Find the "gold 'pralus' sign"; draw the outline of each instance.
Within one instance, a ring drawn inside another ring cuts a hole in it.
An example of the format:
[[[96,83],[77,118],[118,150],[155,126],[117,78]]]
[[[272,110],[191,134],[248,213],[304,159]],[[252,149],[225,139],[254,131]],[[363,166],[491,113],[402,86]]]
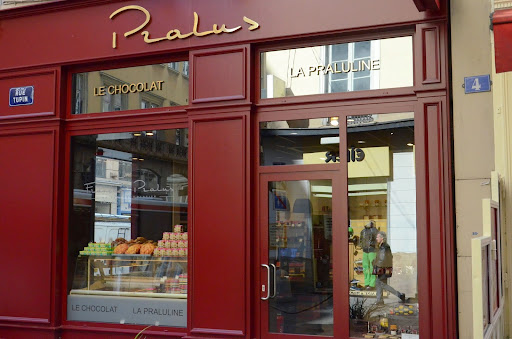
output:
[[[310,66],[306,68],[306,70],[302,67],[294,71],[293,67],[290,70],[290,74],[292,78],[304,77],[308,76],[317,75],[321,74],[326,75],[330,73],[332,74],[345,73],[356,72],[368,70],[380,70],[380,60],[360,60],[356,62],[335,62],[326,66],[324,65]]]
[[[154,43],[167,40],[170,41],[177,39],[186,39],[192,36],[201,37],[207,36],[213,34],[217,35],[225,33],[232,33],[240,30],[243,26],[238,26],[231,28],[227,28],[225,23],[219,27],[216,23],[212,26],[212,30],[202,31],[199,30],[199,15],[194,11],[194,19],[192,31],[184,34],[178,29],[172,29],[167,32],[166,36],[155,38],[150,38],[150,33],[147,29],[140,33],[143,37],[144,42],[148,44]],[[141,31],[148,25],[151,20],[151,15],[149,11],[141,6],[131,5],[129,6],[125,6],[116,10],[110,16],[111,21],[120,13],[130,10],[136,10],[145,14],[145,21],[139,26],[123,34],[126,38]],[[252,31],[259,28],[259,23],[245,16],[244,15],[243,21],[249,25],[248,31]],[[117,33],[113,31],[112,40],[112,48],[117,48]]]

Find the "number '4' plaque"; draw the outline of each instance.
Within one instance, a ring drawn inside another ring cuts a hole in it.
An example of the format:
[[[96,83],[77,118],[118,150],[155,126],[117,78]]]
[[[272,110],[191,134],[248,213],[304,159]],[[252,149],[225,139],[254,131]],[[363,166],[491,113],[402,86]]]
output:
[[[478,75],[480,76],[476,76],[466,77],[464,79],[464,84],[465,94],[484,92],[487,92],[491,90],[491,86],[490,75]]]

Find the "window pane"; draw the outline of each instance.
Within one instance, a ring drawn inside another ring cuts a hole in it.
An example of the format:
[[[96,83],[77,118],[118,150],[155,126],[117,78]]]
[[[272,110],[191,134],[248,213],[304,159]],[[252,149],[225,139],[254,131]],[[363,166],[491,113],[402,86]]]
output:
[[[368,58],[370,55],[371,42],[369,41],[365,41],[363,42],[358,42],[354,43],[354,57],[355,59]]]
[[[158,64],[73,74],[72,83],[73,83],[72,98],[73,105],[72,114],[79,114],[130,110],[183,105],[188,105],[188,62],[182,61],[163,64]]]
[[[369,90],[370,88],[370,78],[368,77],[364,78],[362,78],[354,79],[354,90]]]
[[[188,232],[187,222],[188,206],[188,148],[177,142],[178,135],[186,137],[186,130],[173,129],[169,130],[144,131],[78,136],[72,137],[71,193],[72,203],[70,207],[68,249],[68,320],[153,325],[157,322],[163,326],[186,327]],[[137,309],[151,309],[151,314]]]
[[[265,166],[270,165],[318,164],[334,163],[339,162],[339,138],[338,117],[334,116],[329,118],[322,118],[298,120],[278,121],[264,122],[260,123],[260,143],[261,147],[260,164]]]
[[[334,93],[344,92],[348,91],[348,82],[347,80],[343,80],[341,81],[336,81],[331,82],[331,92]]]
[[[333,45],[331,46],[332,56],[332,60],[347,60],[348,58],[348,44],[336,44],[338,45]]]
[[[311,335],[333,336],[333,294],[332,253],[332,180],[303,180],[301,181],[284,181],[270,182],[268,187],[269,207],[269,242],[268,264],[271,270],[275,269],[276,280],[272,282],[271,297],[269,301],[269,332]]]
[[[370,87],[355,86],[354,80],[363,77],[369,77],[371,82],[371,89],[387,89],[413,86],[413,49],[411,36],[349,43],[319,46],[264,52],[260,54],[261,66],[260,72],[261,86],[260,98],[276,98],[307,95],[314,95],[361,90],[369,90]],[[347,79],[347,85],[337,85],[333,83],[340,79]]]
[[[419,319],[417,271],[416,182],[415,172],[414,113],[399,113],[397,114],[381,114],[362,117],[352,116],[347,119],[348,169],[349,250],[350,306],[350,336],[363,339],[369,332],[386,334],[419,333]]]

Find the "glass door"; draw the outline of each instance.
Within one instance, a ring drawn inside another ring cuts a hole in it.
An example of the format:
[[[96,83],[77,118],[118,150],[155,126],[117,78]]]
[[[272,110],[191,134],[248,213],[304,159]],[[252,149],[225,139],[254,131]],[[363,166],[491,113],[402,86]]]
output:
[[[334,294],[333,273],[333,217],[332,212],[333,178],[288,180],[292,175],[281,175],[283,180],[263,180],[261,188],[262,203],[266,211],[261,229],[262,249],[260,273],[261,279],[262,330],[263,337],[277,338],[281,335],[296,335],[302,338],[310,336],[333,337],[333,308]]]

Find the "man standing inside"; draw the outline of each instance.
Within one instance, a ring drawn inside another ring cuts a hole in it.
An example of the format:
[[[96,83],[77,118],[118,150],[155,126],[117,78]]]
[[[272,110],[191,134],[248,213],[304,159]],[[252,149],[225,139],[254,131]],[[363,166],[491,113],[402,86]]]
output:
[[[376,276],[372,274],[372,264],[376,257],[376,236],[378,232],[375,226],[375,222],[373,220],[366,224],[360,234],[360,245],[363,251],[363,270],[364,278],[365,290],[374,290],[376,282]]]
[[[401,293],[397,291],[392,287],[387,284],[387,279],[392,276],[393,256],[390,247],[387,242],[387,237],[385,232],[379,231],[377,234],[376,239],[378,247],[377,254],[375,260],[373,264],[373,273],[377,276],[376,283],[376,304],[383,304],[382,296],[383,294],[383,290],[386,290],[391,293],[395,295],[403,302],[405,302],[405,294]]]

